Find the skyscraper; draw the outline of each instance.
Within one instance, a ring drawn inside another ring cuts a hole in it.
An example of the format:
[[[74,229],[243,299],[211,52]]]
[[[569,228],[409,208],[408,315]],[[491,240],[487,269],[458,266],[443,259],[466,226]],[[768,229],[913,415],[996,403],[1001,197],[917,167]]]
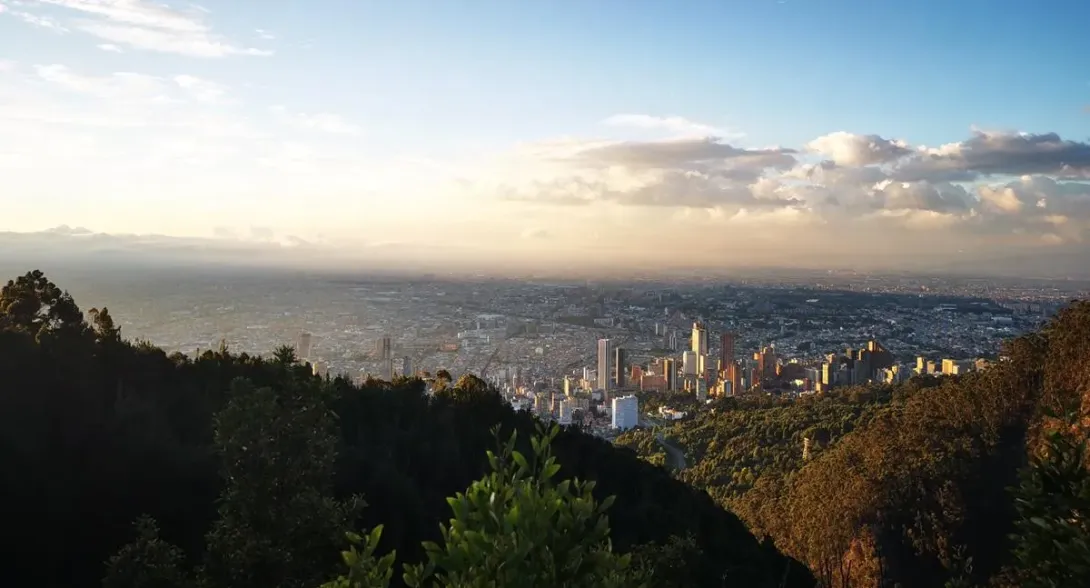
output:
[[[411,356],[404,356],[402,360],[402,375],[405,377],[412,377],[414,373]]]
[[[721,369],[725,369],[725,367],[735,362],[735,334],[731,332],[723,332],[720,337],[720,357]]]
[[[686,378],[695,377],[697,374],[697,354],[693,351],[684,351],[682,354],[682,366],[683,372]]]
[[[310,357],[312,337],[310,333],[302,332],[299,337],[298,345],[296,351],[297,358],[302,361],[306,361]]]
[[[674,359],[664,359],[662,363],[663,374],[665,381],[665,387],[667,391],[672,391],[676,389],[676,381],[677,371]]]
[[[610,390],[610,382],[612,374],[611,360],[613,359],[611,355],[611,343],[610,339],[607,338],[598,340],[597,372],[597,388],[607,392]]]
[[[392,350],[391,341],[389,336],[383,336],[376,341],[376,355],[379,360],[386,360],[392,358]]]
[[[622,348],[617,348],[615,351],[614,368],[614,380],[618,389],[623,389],[626,385],[626,350]]]
[[[625,396],[612,399],[612,421],[611,425],[613,429],[626,430],[638,425],[638,400],[634,395]]]
[[[698,356],[706,355],[708,350],[708,342],[707,331],[702,323],[698,321],[699,322],[694,322],[691,337],[691,351]]]

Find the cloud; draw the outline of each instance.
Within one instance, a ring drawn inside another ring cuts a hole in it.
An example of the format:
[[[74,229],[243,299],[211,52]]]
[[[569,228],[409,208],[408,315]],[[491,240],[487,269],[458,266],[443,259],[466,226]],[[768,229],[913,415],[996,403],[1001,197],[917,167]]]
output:
[[[258,36],[260,38],[264,40],[275,40],[276,36],[270,32],[262,29],[256,29],[255,32]]]
[[[1069,177],[1090,178],[1090,144],[1063,139],[1056,133],[1033,134],[978,131],[968,140],[934,149],[923,148],[896,169],[894,176],[907,181],[942,179],[953,181],[969,181],[983,176],[1006,175],[1041,174]]]
[[[920,235],[933,235],[935,240],[918,246],[939,252],[946,242],[958,242],[958,248],[1090,243],[1090,162],[1087,143],[1063,139],[1056,134],[988,133],[973,131],[968,139],[931,149],[871,134],[831,133],[805,143],[801,152],[788,148],[752,149],[709,138],[619,142],[566,139],[520,146],[517,159],[506,162],[499,168],[512,171],[496,184],[470,179],[471,191],[489,191],[502,200],[533,206],[565,207],[578,218],[616,219],[619,211],[673,209],[679,213],[662,217],[681,223],[699,222],[758,230],[762,224],[800,229],[817,226],[893,239],[921,239]],[[828,158],[817,162],[807,159],[807,153]]]
[[[26,11],[18,10],[13,10],[0,3],[0,13],[8,13],[26,23],[39,28],[47,29],[60,34],[65,34],[70,32],[68,28],[64,27],[60,23],[50,16],[34,14]]]
[[[289,111],[285,106],[273,106],[269,110],[278,121],[300,130],[315,131],[333,134],[347,134],[352,135],[359,134],[361,129],[357,126],[344,120],[337,115],[326,113],[318,113],[312,114]]]
[[[118,72],[105,76],[88,76],[76,73],[62,64],[34,65],[37,76],[44,81],[71,92],[90,95],[123,103],[140,102],[153,102],[166,103],[171,99],[166,95],[167,89],[163,79],[159,77],[129,72]]]
[[[643,114],[618,114],[609,117],[601,122],[605,125],[666,132],[674,135],[704,137],[729,138],[742,138],[744,134],[729,131],[713,126],[700,123],[678,116],[655,116]]]
[[[235,55],[269,56],[273,51],[237,45],[214,31],[206,21],[207,11],[194,8],[184,11],[145,0],[38,0],[34,3],[64,8],[76,17],[69,26],[108,42],[134,49],[176,54],[194,57],[211,58]]]
[[[102,44],[98,44],[97,48],[107,52],[119,53],[123,53],[122,49],[116,45],[107,43]]]
[[[573,163],[594,167],[624,166],[661,168],[711,166],[733,162],[739,162],[750,167],[789,167],[794,164],[793,149],[749,149],[737,148],[713,138],[641,142],[624,142],[590,146],[567,159]]]
[[[842,166],[864,166],[889,162],[905,156],[911,154],[912,150],[902,141],[896,141],[883,138],[877,135],[860,135],[844,132],[835,132],[813,140],[805,146],[809,150],[827,156],[832,162]]]
[[[629,142],[593,142],[561,141],[523,148],[522,156],[537,162],[524,164],[527,169],[541,169],[540,176],[527,183],[507,182],[497,187],[497,191],[504,200],[568,206],[603,204],[639,207],[665,207],[719,209],[733,212],[743,208],[759,209],[796,206],[800,201],[790,194],[778,192],[778,187],[761,180],[768,171],[789,169],[796,163],[790,149],[746,149],[732,146],[715,139],[677,139],[663,141]]]
[[[211,81],[188,75],[176,75],[172,80],[195,100],[202,103],[211,104],[225,103],[227,91],[225,86]]]

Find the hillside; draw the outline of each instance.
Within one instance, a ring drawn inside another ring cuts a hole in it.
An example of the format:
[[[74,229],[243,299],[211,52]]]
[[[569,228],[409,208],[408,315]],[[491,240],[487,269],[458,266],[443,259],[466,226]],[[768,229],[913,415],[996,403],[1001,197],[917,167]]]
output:
[[[191,566],[202,560],[210,571],[230,564],[210,556],[217,544],[241,541],[223,532],[241,495],[254,498],[241,507],[253,510],[266,494],[238,485],[250,482],[274,494],[293,487],[321,490],[328,476],[331,496],[318,493],[310,504],[320,514],[361,494],[368,508],[343,512],[351,528],[368,529],[384,525],[378,552],[396,551],[398,562],[419,562],[424,555],[423,541],[440,541],[439,524],[452,516],[447,499],[490,471],[486,452],[497,447],[492,428],[519,432],[523,451],[536,426],[532,417],[515,413],[476,379],[439,384],[442,390],[432,396],[421,379],[355,384],[342,379],[319,380],[285,348],[269,359],[219,349],[195,358],[167,354],[149,343],[124,341],[106,308],[83,314],[70,297],[37,272],[8,283],[0,295],[0,473],[5,493],[0,512],[5,524],[2,548],[5,577],[15,586],[97,586],[105,574],[107,559],[137,537],[132,523],[145,514],[156,519],[162,540],[175,544]],[[659,564],[672,575],[664,585],[812,586],[809,571],[752,536],[738,518],[719,507],[706,495],[624,450],[578,432],[564,431],[551,444],[561,467],[557,477],[595,480],[594,498],[617,497],[607,514],[613,550],[633,553],[637,564]],[[258,543],[280,546],[281,564],[305,577],[328,578],[337,571],[338,536],[304,544],[290,543],[298,527],[313,524],[293,506],[284,511],[292,521],[276,519],[274,509],[258,512],[268,532]],[[232,471],[263,471],[266,477],[240,481]],[[681,545],[685,555],[664,564],[663,554]],[[222,577],[245,572],[245,563],[234,562]],[[272,505],[296,504],[291,492],[280,501]],[[269,445],[269,434],[287,445]],[[320,433],[330,430],[328,444]]]
[[[1090,481],[1085,456],[1090,407],[1090,302],[1069,304],[1044,330],[1008,342],[1004,361],[986,371],[942,380],[917,378],[899,386],[847,392],[790,403],[736,398],[719,404],[714,411],[663,429],[666,439],[686,450],[689,467],[677,473],[679,478],[710,492],[719,503],[740,514],[754,533],[773,539],[779,548],[807,564],[823,586],[849,586],[1085,586],[1090,580]],[[642,432],[620,439],[654,463],[661,460],[660,449]],[[809,455],[804,459],[804,439],[809,439]]]

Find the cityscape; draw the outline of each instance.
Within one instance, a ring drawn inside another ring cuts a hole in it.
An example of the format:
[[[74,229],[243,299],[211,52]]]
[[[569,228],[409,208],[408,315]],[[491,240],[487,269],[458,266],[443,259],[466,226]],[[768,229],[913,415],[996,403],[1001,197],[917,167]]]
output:
[[[275,2],[212,0],[0,0],[0,503],[2,588],[1055,588],[1090,588],[1090,37],[1090,1],[633,0],[402,0]]]
[[[1069,280],[1017,280],[867,275],[820,275],[784,278],[765,277],[668,283],[651,280],[600,283],[533,280],[405,278],[347,279],[337,276],[245,272],[228,280],[216,273],[171,274],[173,279],[136,272],[108,280],[81,279],[81,298],[112,300],[111,311],[126,335],[147,340],[169,351],[195,355],[223,345],[236,352],[267,354],[286,344],[319,375],[346,376],[356,381],[404,376],[432,379],[443,369],[456,378],[470,373],[495,386],[513,406],[566,425],[575,423],[605,439],[638,424],[683,417],[682,411],[641,414],[635,395],[645,392],[686,393],[700,401],[746,394],[760,394],[789,399],[847,386],[902,382],[918,374],[951,375],[982,369],[999,358],[1002,341],[1038,328],[1068,300],[1086,295],[1088,283]]]

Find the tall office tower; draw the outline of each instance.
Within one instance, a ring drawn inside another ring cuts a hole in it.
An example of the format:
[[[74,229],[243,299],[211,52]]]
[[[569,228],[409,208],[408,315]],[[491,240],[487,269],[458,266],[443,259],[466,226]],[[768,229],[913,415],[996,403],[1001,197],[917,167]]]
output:
[[[720,356],[721,370],[735,361],[735,343],[736,335],[731,332],[723,332],[720,337]]]
[[[303,361],[307,361],[310,357],[312,337],[310,333],[304,332],[300,334],[296,354],[297,358]]]
[[[667,349],[675,352],[678,348],[678,343],[677,330],[672,328],[667,338]]]
[[[563,381],[563,391],[564,395],[570,397],[571,395],[571,378],[568,376],[564,376]]]
[[[603,391],[609,392],[612,372],[611,360],[613,359],[611,355],[611,340],[607,338],[598,340],[597,371],[597,388]]]
[[[566,400],[564,400],[559,402],[558,419],[558,423],[561,425],[570,425],[572,422],[572,403]]]
[[[703,323],[694,321],[691,338],[691,351],[698,355],[707,355],[708,343],[707,331]]]
[[[392,358],[387,358],[382,361],[382,376],[388,381],[392,381],[394,377],[394,373],[393,362]]]
[[[625,373],[626,369],[626,350],[622,348],[615,348],[614,371],[614,378],[617,389],[623,389],[626,385]]]
[[[695,352],[691,351],[684,351],[682,354],[682,369],[683,373],[687,378],[691,376],[696,376],[697,372],[697,356]]]
[[[638,401],[635,396],[630,395],[612,399],[612,419],[611,428],[619,430],[626,430],[638,425]]]
[[[414,374],[411,357],[405,355],[402,360],[402,375],[405,377],[413,377]]]
[[[324,378],[328,375],[328,364],[324,361],[318,360],[312,364],[312,373],[316,376]]]
[[[662,363],[662,368],[665,381],[665,387],[667,391],[674,391],[676,388],[676,381],[677,371],[674,359],[664,359]]]
[[[376,355],[379,360],[386,360],[392,358],[392,350],[391,341],[389,336],[383,336],[376,341]]]

